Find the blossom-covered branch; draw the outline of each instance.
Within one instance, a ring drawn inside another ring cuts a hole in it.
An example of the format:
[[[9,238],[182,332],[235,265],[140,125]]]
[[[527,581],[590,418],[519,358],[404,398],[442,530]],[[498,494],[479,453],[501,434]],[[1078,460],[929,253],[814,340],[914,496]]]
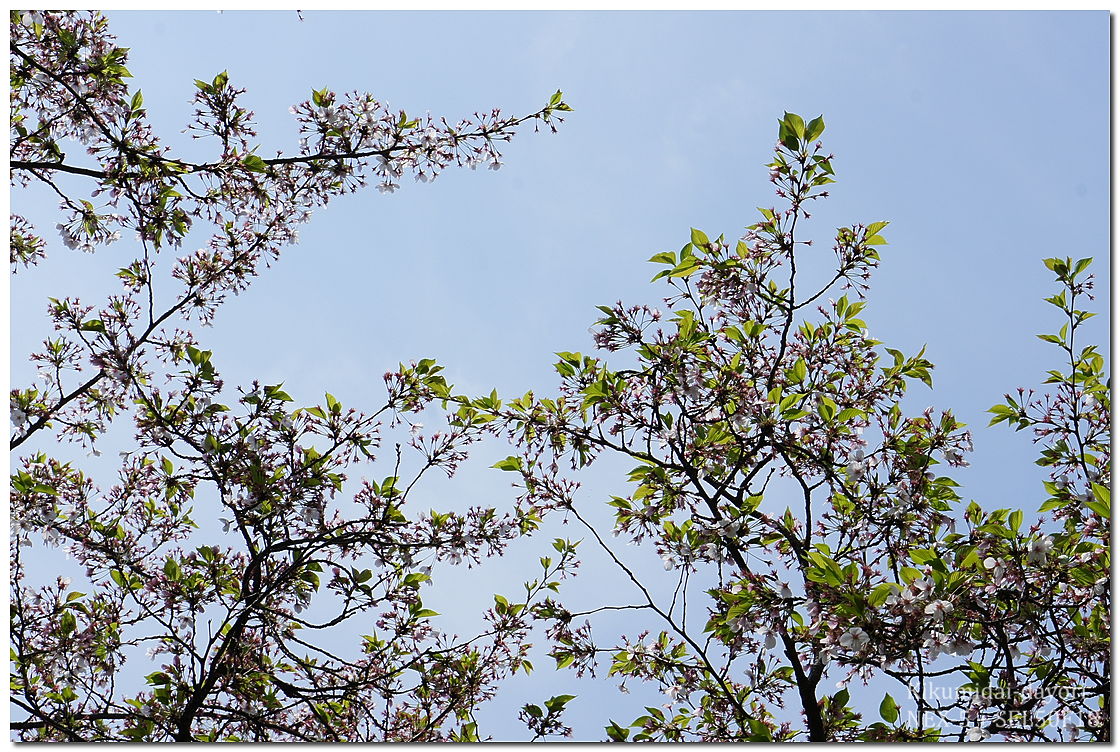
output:
[[[11,25],[12,118],[11,166],[18,186],[40,180],[58,193],[63,220],[56,226],[67,248],[89,250],[135,232],[141,253],[117,272],[125,290],[98,308],[68,298],[51,305],[50,314],[60,335],[31,357],[39,362],[42,385],[12,392],[22,419],[10,443],[13,450],[48,425],[61,424],[60,434],[91,443],[111,414],[123,408],[123,392],[111,384],[94,389],[108,378],[133,371],[147,378],[148,357],[159,350],[159,333],[174,319],[209,322],[224,299],[243,290],[264,266],[278,259],[283,247],[299,241],[298,225],[309,220],[313,209],[374,182],[381,192],[395,192],[406,172],[425,183],[452,166],[500,168],[500,146],[529,121],[555,129],[569,108],[558,91],[541,110],[517,118],[492,110],[452,124],[445,119],[394,112],[371,95],[357,92],[340,96],[324,88],[291,109],[302,127],[298,155],[260,156],[252,113],[238,103],[245,90],[232,86],[226,73],[196,84],[194,121],[187,127],[194,137],[214,141],[220,158],[200,164],[174,157],[149,128],[141,94],[127,91],[127,50],[117,46],[105,19],[97,13],[13,13]],[[205,247],[179,258],[172,273],[179,290],[154,290],[156,257],[168,247],[180,247],[200,222],[214,227]],[[26,219],[15,214],[11,230],[13,270],[41,261],[47,245]],[[92,191],[54,181],[56,173],[95,178]],[[75,164],[63,145],[76,140],[93,164]],[[93,377],[78,374],[94,364]]]
[[[1070,372],[1052,374],[1055,397],[1010,399],[996,416],[1036,429],[1049,446],[1040,462],[1054,467],[1052,517],[1026,526],[1024,511],[962,505],[951,470],[966,464],[972,436],[949,410],[906,414],[904,399],[910,382],[933,384],[924,351],[908,356],[874,339],[861,316],[887,223],[852,224],[835,232],[833,269],[825,286],[805,290],[797,270],[826,260],[802,234],[810,202],[824,198],[834,178],[833,159],[819,143],[825,122],[784,115],[769,173],[782,205],[767,208],[735,243],[694,229],[682,250],[652,257],[672,290],[663,305],[603,305],[594,332],[597,347],[626,364],[613,370],[604,357],[559,352],[560,393],[546,398],[529,393],[492,413],[518,451],[498,467],[521,474],[522,503],[535,514],[574,517],[642,598],[647,629],[605,648],[558,602],[536,612],[548,625],[557,664],[591,672],[609,654],[611,675],[658,684],[669,702],[624,726],[611,719],[606,734],[616,740],[974,740],[995,734],[1018,740],[1107,738],[1108,656],[1107,554],[1108,390],[1101,382],[1102,360],[1093,348],[1075,351],[1072,333],[1089,314],[1072,306],[1088,285],[1073,280],[1089,262],[1047,261],[1069,292],[1051,299],[1070,319],[1058,335],[1044,335],[1067,351]],[[611,497],[617,538],[654,549],[677,582],[663,603],[653,596],[651,576],[586,521],[579,471],[604,453],[631,460],[632,494]],[[881,676],[899,681],[904,699],[884,695],[876,722],[853,709],[848,685]],[[791,704],[801,718],[780,711]]]
[[[535,527],[517,512],[479,506],[456,512],[416,509],[413,488],[433,470],[454,473],[484,429],[468,423],[426,433],[414,414],[455,397],[436,362],[425,359],[386,374],[387,401],[371,412],[345,408],[329,393],[322,403],[297,407],[281,386],[253,383],[231,391],[188,324],[210,322],[224,299],[243,290],[299,236],[297,227],[333,198],[371,183],[390,194],[408,172],[424,183],[452,166],[501,166],[499,147],[530,121],[555,129],[567,107],[558,91],[544,108],[521,118],[490,111],[457,123],[396,113],[368,94],[319,91],[293,109],[303,134],[295,155],[261,156],[250,113],[225,73],[197,84],[191,134],[215,144],[215,160],[195,163],[178,158],[150,131],[141,93],[127,91],[127,57],[99,13],[30,11],[11,13],[11,163],[16,187],[41,182],[60,199],[62,244],[89,252],[135,234],[135,254],[114,272],[123,289],[97,305],[62,296],[50,300],[48,314],[56,332],[31,358],[41,383],[11,392],[12,448],[22,449],[12,476],[11,612],[13,731],[20,740],[110,741],[426,741],[478,739],[475,711],[511,673],[527,669],[528,609],[574,567],[569,554],[557,558],[516,608],[504,597],[483,612],[480,632],[463,638],[437,628],[422,595],[438,565],[477,565]],[[134,442],[122,455],[118,479],[106,487],[54,454],[60,440],[77,440],[99,455],[99,440],[111,426],[128,422]],[[42,262],[49,244],[24,217],[12,217],[12,273]],[[390,472],[375,480],[348,477],[378,459],[384,433],[407,425],[410,431],[390,444]],[[34,546],[65,549],[81,574],[73,578],[45,573]],[[199,232],[210,233],[201,247],[164,262],[160,255],[192,243]]]

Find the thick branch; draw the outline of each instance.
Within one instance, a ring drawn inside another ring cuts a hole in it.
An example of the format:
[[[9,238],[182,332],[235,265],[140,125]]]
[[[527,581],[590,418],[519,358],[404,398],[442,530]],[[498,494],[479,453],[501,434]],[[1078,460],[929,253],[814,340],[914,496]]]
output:
[[[13,160],[9,163],[12,170],[22,169],[34,171],[37,170],[47,170],[63,172],[91,177],[102,180],[107,178],[107,172],[70,165],[62,162],[32,161]]]

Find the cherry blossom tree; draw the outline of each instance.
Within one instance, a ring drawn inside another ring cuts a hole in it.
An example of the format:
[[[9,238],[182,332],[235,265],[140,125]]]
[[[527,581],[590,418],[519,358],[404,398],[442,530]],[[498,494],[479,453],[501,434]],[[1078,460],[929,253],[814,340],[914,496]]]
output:
[[[1087,260],[1049,259],[1065,323],[1044,338],[1063,352],[1043,394],[1020,390],[992,409],[994,422],[1032,431],[1050,475],[1040,513],[965,503],[951,474],[967,462],[971,435],[950,411],[911,413],[906,391],[915,380],[931,385],[932,362],[876,341],[861,317],[887,223],[852,224],[835,232],[831,273],[820,277],[826,255],[803,235],[809,209],[834,181],[833,157],[822,148],[823,118],[782,117],[770,175],[779,199],[737,242],[693,230],[681,250],[652,257],[670,291],[663,304],[603,306],[594,333],[603,357],[561,352],[559,393],[511,400],[458,395],[430,358],[385,373],[386,400],[366,410],[346,408],[328,393],[319,404],[298,403],[277,384],[224,385],[214,356],[193,333],[298,238],[298,226],[334,197],[371,185],[391,194],[408,174],[425,183],[450,166],[500,168],[500,146],[524,125],[555,127],[569,108],[558,91],[544,108],[522,118],[487,112],[456,123],[392,111],[369,94],[319,91],[292,109],[303,135],[295,152],[265,152],[227,74],[198,82],[190,135],[216,147],[211,161],[181,160],[150,131],[141,93],[127,90],[127,57],[98,13],[13,12],[11,18],[11,161],[14,185],[46,188],[60,199],[62,244],[88,253],[135,235],[135,251],[116,272],[123,290],[101,302],[52,299],[47,311],[56,332],[30,357],[39,379],[12,392],[11,676],[15,734],[22,740],[436,741],[478,739],[475,712],[512,673],[527,669],[533,630],[543,630],[557,667],[657,686],[667,701],[633,720],[603,714],[607,737],[616,740],[1107,740],[1110,722],[1110,391],[1101,354],[1078,339],[1092,285]],[[573,522],[632,588],[632,596],[586,605],[558,586],[581,562],[576,543],[557,538],[522,596],[495,595],[477,635],[460,637],[438,631],[422,595],[437,566],[480,562],[555,518]],[[474,442],[493,433],[512,439],[516,452],[496,466],[520,479],[520,496],[509,510],[423,511],[410,501],[424,475],[455,472]],[[632,492],[609,499],[614,529],[600,529],[580,493],[581,470],[607,454],[631,463]],[[62,457],[62,441],[98,454],[107,430],[130,424],[134,439],[107,487]],[[28,219],[12,215],[12,274],[34,274],[49,245]],[[573,693],[522,706],[520,717],[536,738],[572,733],[562,718]],[[80,575],[51,579],[31,550],[64,548]],[[633,627],[605,638],[599,617],[624,611]],[[426,433],[417,416],[426,409],[447,413],[447,429]],[[349,477],[387,459],[376,480]]]
[[[454,396],[434,361],[424,359],[385,375],[387,399],[369,411],[346,409],[329,393],[321,404],[296,406],[280,386],[254,382],[234,390],[222,383],[215,359],[190,330],[211,322],[223,301],[243,290],[298,237],[298,226],[333,198],[374,184],[381,193],[397,191],[406,175],[427,183],[449,167],[501,167],[500,146],[524,126],[555,128],[568,108],[558,91],[541,110],[518,118],[492,110],[458,122],[394,112],[370,94],[320,91],[291,109],[302,130],[296,151],[270,153],[256,141],[254,118],[226,73],[198,82],[190,135],[214,147],[211,161],[181,160],[150,129],[142,95],[127,88],[127,56],[98,12],[11,12],[11,162],[13,186],[43,185],[59,199],[58,232],[65,247],[92,253],[113,242],[131,254],[116,272],[122,290],[100,302],[53,298],[47,310],[55,332],[31,358],[39,379],[10,393],[12,474],[10,568],[13,732],[20,740],[129,740],[469,740],[477,737],[474,712],[506,675],[525,667],[527,611],[499,601],[482,615],[484,630],[466,639],[438,631],[421,596],[435,563],[473,562],[498,554],[529,526],[516,512],[477,507],[461,513],[417,510],[406,504],[418,480],[437,469],[452,473],[486,423],[466,421],[426,435],[411,416],[433,401]],[[96,454],[105,432],[131,422],[135,437],[107,488],[60,455],[59,443],[71,442]],[[28,219],[15,214],[10,233],[13,274],[32,274],[50,245]],[[413,435],[386,447],[389,463],[379,478],[347,487],[347,470],[366,467],[381,447],[384,422],[411,427]],[[32,547],[63,548],[82,574],[77,581],[46,572]],[[525,601],[535,602],[572,557],[563,549]]]
[[[1025,535],[1019,534],[1022,512],[1008,511],[1008,527],[970,507],[968,513],[977,526],[978,550],[987,555],[982,562],[990,577],[975,601],[973,617],[1000,658],[985,669],[974,668],[977,680],[990,682],[998,670],[1000,692],[1012,702],[1004,704],[1004,717],[985,727],[992,715],[979,710],[971,732],[973,739],[1018,724],[1022,738],[1046,738],[1024,721],[1039,722],[1040,707],[1066,728],[1070,740],[1110,741],[1111,584],[1110,580],[1111,392],[1103,357],[1094,345],[1082,345],[1077,335],[1084,322],[1095,314],[1078,308],[1093,288],[1092,276],[1085,273],[1092,259],[1051,258],[1044,261],[1061,289],[1045,301],[1060,309],[1064,320],[1058,332],[1037,335],[1062,350],[1062,366],[1047,373],[1048,391],[1038,396],[1021,388],[992,409],[992,425],[1004,422],[1018,430],[1031,429],[1040,448],[1037,464],[1050,470],[1050,479],[1044,483],[1048,497],[1038,511],[1044,514]],[[1007,724],[1007,710],[1017,724]]]
[[[829,255],[803,236],[810,207],[834,180],[834,159],[820,144],[824,121],[785,114],[769,171],[779,200],[735,242],[694,229],[681,250],[652,256],[670,290],[662,305],[603,305],[593,333],[603,356],[559,353],[559,393],[545,398],[531,392],[494,411],[495,424],[519,450],[497,466],[520,476],[521,502],[535,517],[559,516],[585,528],[588,544],[632,586],[631,595],[575,607],[552,597],[530,609],[546,626],[558,667],[657,685],[668,701],[625,723],[610,717],[605,733],[612,740],[785,741],[1052,740],[1109,739],[1109,568],[1110,398],[1101,354],[1075,345],[1076,330],[1091,314],[1076,307],[1092,286],[1083,274],[1090,261],[1047,260],[1063,291],[1050,299],[1068,318],[1058,334],[1041,336],[1062,349],[1065,365],[1047,378],[1053,391],[1037,397],[1023,391],[993,409],[994,421],[1034,430],[1042,464],[1053,471],[1039,515],[962,502],[952,469],[966,465],[972,436],[950,410],[909,413],[906,391],[916,380],[932,387],[931,364],[921,351],[910,356],[875,339],[861,317],[887,222],[841,226],[833,237],[831,274],[819,274]],[[613,531],[598,528],[580,491],[580,472],[605,454],[631,463],[632,493],[611,498]],[[596,618],[625,609],[635,627],[616,638],[595,628]],[[665,572],[658,575],[611,536],[660,556]],[[806,268],[824,282],[806,282]]]

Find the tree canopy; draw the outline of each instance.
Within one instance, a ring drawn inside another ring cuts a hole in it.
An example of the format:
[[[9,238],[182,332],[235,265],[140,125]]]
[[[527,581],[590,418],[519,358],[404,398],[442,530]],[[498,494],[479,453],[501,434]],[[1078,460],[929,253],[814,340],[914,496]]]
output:
[[[1110,389],[1104,356],[1081,336],[1092,291],[1091,259],[1048,258],[1061,326],[1040,336],[1057,354],[1042,393],[1018,388],[991,409],[992,421],[1032,435],[1048,477],[1040,503],[962,499],[953,472],[967,464],[973,436],[950,410],[915,410],[906,393],[916,381],[932,387],[933,362],[875,339],[863,317],[888,234],[882,219],[839,227],[824,248],[804,235],[810,207],[828,198],[839,161],[823,147],[824,119],[783,114],[768,172],[777,197],[736,240],[692,228],[680,249],[652,256],[660,302],[603,305],[592,329],[597,353],[558,352],[556,389],[539,386],[519,397],[462,394],[434,358],[420,358],[384,373],[385,398],[367,407],[347,407],[328,392],[318,404],[302,404],[276,383],[227,384],[198,331],[298,238],[298,227],[334,198],[369,187],[392,194],[406,174],[427,183],[451,167],[501,167],[501,145],[527,126],[555,129],[570,109],[559,90],[535,113],[511,117],[494,110],[455,122],[392,111],[371,94],[320,89],[292,108],[301,136],[294,151],[264,154],[239,90],[225,73],[196,82],[195,114],[186,131],[214,150],[206,161],[182,159],[151,130],[142,93],[128,89],[128,57],[98,12],[12,12],[10,19],[12,187],[46,186],[60,201],[57,231],[67,250],[104,253],[121,288],[103,301],[51,298],[47,312],[56,333],[29,357],[40,378],[11,390],[11,699],[16,739],[71,741],[472,741],[488,737],[476,714],[515,673],[533,671],[533,647],[544,645],[566,693],[522,705],[519,716],[534,739],[571,734],[563,715],[587,674],[656,687],[667,701],[632,719],[601,708],[608,740],[719,741],[1108,740],[1110,723]],[[444,568],[502,557],[514,540],[538,549],[540,570],[516,597],[480,592],[478,632],[464,637],[438,628],[423,590]],[[424,509],[411,500],[426,475],[454,472],[481,440],[508,442],[509,456],[494,467],[517,479],[516,499],[463,511]],[[605,528],[577,493],[592,464],[606,456],[628,464],[629,493],[606,498],[614,522]],[[124,424],[133,435],[108,486],[63,454],[64,442],[98,453],[108,431]],[[590,608],[574,605],[585,550],[614,567],[627,589]],[[18,212],[10,219],[13,285],[45,258],[51,244]],[[65,550],[84,574],[77,582],[44,567],[43,548]],[[558,520],[580,529],[580,540],[546,537]],[[425,432],[420,412],[443,414],[447,426]],[[653,552],[663,566],[652,572],[631,553]],[[620,635],[603,619],[620,614],[628,620]]]
[[[241,291],[298,236],[298,226],[331,199],[374,182],[381,192],[394,192],[407,172],[426,183],[451,166],[500,167],[500,145],[529,122],[554,128],[568,108],[558,91],[541,110],[519,118],[492,111],[457,122],[390,111],[370,94],[319,91],[292,108],[302,132],[294,154],[259,154],[252,117],[226,73],[198,82],[190,134],[215,146],[212,161],[177,159],[147,126],[142,94],[128,91],[127,51],[117,45],[100,13],[13,12],[11,22],[12,109],[11,162],[15,184],[44,183],[62,198],[58,231],[67,248],[91,251],[134,231],[136,258],[115,271],[123,290],[100,304],[53,298],[48,311],[58,334],[32,355],[42,382],[11,392],[12,451],[23,450],[12,478],[12,588],[13,703],[26,717],[13,725],[21,738],[72,740],[433,740],[474,738],[471,714],[527,650],[525,619],[490,612],[485,633],[463,639],[434,630],[419,592],[432,562],[497,555],[518,532],[518,520],[491,509],[408,515],[403,507],[414,482],[435,467],[452,471],[479,429],[467,426],[429,437],[422,465],[411,478],[400,475],[400,455],[348,499],[339,499],[348,468],[379,450],[381,425],[449,393],[438,365],[425,359],[386,377],[387,399],[367,413],[343,408],[329,393],[322,404],[297,407],[279,385],[252,383],[231,391],[191,328],[210,321],[226,297]],[[132,421],[136,444],[124,455],[117,483],[101,489],[77,466],[54,458],[51,443],[68,440],[92,448],[114,421]],[[27,558],[32,539],[64,548],[85,568],[85,582],[47,581]],[[17,214],[12,223],[11,260],[16,271],[38,263],[48,244]],[[154,668],[139,685],[116,680],[122,666],[139,651]],[[345,647],[336,633],[360,615],[378,628]],[[204,226],[212,233],[204,248],[165,259]],[[217,524],[236,544],[214,545]],[[85,158],[63,149],[68,138],[84,147]]]

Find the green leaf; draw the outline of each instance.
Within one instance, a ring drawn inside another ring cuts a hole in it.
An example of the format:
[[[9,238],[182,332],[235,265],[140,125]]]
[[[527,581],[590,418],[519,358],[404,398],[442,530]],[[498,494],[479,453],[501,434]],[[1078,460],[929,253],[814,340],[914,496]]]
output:
[[[804,396],[798,393],[793,393],[783,397],[779,403],[779,410],[784,411],[789,410]]]
[[[77,623],[76,618],[70,610],[65,610],[60,617],[60,631],[64,634],[68,634],[76,629]]]
[[[786,112],[784,120],[787,126],[798,139],[806,139],[806,128],[803,119],[797,114]]]
[[[1091,485],[1091,489],[1093,494],[1097,500],[1106,505],[1110,505],[1110,490],[1107,486],[1094,482]]]
[[[818,415],[826,422],[830,422],[835,415],[838,406],[830,397],[822,396],[819,401],[817,407]]]
[[[912,567],[903,566],[900,570],[901,577],[906,584],[908,584],[920,578],[923,575],[921,571]]]
[[[967,555],[966,553],[960,561],[959,569],[964,570],[978,566],[980,560],[979,551],[974,547],[965,547],[969,549]]]
[[[522,468],[521,457],[510,456],[505,459],[498,462],[491,466],[491,467],[505,471],[520,471]]]
[[[798,359],[791,370],[792,380],[796,383],[803,382],[808,373],[806,364],[803,358],[798,358]]]
[[[429,581],[431,579],[429,575],[417,572],[407,574],[402,580],[402,586],[405,587],[415,589],[419,587],[421,583]]]
[[[779,140],[782,146],[791,152],[795,152],[799,150],[801,143],[795,133],[788,127],[784,121],[780,121],[779,136]]]
[[[667,275],[671,278],[685,278],[690,276],[702,266],[699,259],[690,256],[686,258]]]
[[[870,224],[867,228],[867,235],[870,237],[878,234],[886,227],[890,224],[888,221],[878,221]]]
[[[551,713],[555,713],[563,709],[566,704],[577,696],[564,694],[551,697],[550,699],[545,702],[545,706]]]
[[[1011,531],[1018,532],[1023,520],[1023,511],[1016,509],[1009,514],[1009,524]]]
[[[874,588],[868,597],[868,603],[874,607],[882,606],[893,590],[891,583],[881,583]]]
[[[1098,483],[1092,483],[1091,488],[1095,498],[1085,503],[1086,508],[1087,507],[1105,519],[1110,519],[1110,492],[1108,488]]]
[[[754,718],[748,718],[748,724],[752,733],[748,736],[747,741],[752,742],[772,742],[773,738],[769,728],[765,723],[758,719]]]
[[[453,735],[453,740],[463,742],[478,742],[479,738],[477,732],[477,723],[472,721],[463,725],[459,734],[457,735]]]
[[[1085,506],[1105,519],[1110,519],[1110,507],[1097,501],[1090,501],[1085,504]]]
[[[265,389],[266,395],[270,398],[282,401],[292,401],[292,398],[279,387],[282,385],[276,385],[272,386],[266,386]]]
[[[134,112],[140,109],[143,103],[143,97],[141,91],[137,91],[131,99],[130,106],[130,110]]]
[[[833,559],[819,552],[809,552],[809,557],[813,564],[806,575],[810,580],[834,586],[840,586],[844,580],[844,575],[839,566]]]
[[[610,740],[616,742],[625,742],[629,734],[629,729],[621,726],[612,720],[610,726],[605,727],[605,730]]]
[[[822,135],[825,129],[825,125],[823,115],[811,120],[806,127],[805,138],[808,141],[814,141]]]
[[[705,247],[709,245],[710,241],[707,235],[698,229],[692,228],[691,231],[691,243],[696,246],[701,247]]]
[[[899,712],[897,704],[893,697],[886,693],[879,707],[880,716],[889,723],[895,723],[899,716]]]
[[[262,173],[267,172],[269,166],[258,155],[250,154],[242,159],[242,164],[249,170],[253,172]]]
[[[161,671],[157,671],[147,675],[146,680],[149,685],[165,685],[171,683],[171,677],[166,673]]]

